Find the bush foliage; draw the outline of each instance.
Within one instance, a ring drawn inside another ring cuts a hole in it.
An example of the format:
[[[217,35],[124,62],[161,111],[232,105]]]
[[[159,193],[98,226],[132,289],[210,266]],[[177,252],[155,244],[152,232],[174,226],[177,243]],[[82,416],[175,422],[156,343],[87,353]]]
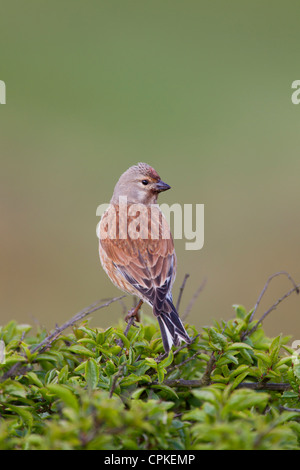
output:
[[[193,326],[187,325],[187,331],[194,340],[190,346],[183,345],[165,358],[159,330],[154,318],[144,316],[138,328],[130,327],[127,337],[123,334],[124,324],[104,330],[90,327],[87,320],[73,327],[70,333],[61,335],[45,348],[32,351],[47,335],[44,329],[33,334],[30,326],[11,322],[1,328],[0,338],[5,344],[5,358],[0,365],[0,449],[127,449],[186,450],[209,449],[299,449],[300,430],[299,411],[300,362],[294,351],[286,345],[291,338],[283,337],[267,338],[261,325],[250,335],[244,334],[252,329],[256,321],[249,323],[251,314],[242,307],[235,305],[235,316],[232,320],[215,324],[199,333]]]

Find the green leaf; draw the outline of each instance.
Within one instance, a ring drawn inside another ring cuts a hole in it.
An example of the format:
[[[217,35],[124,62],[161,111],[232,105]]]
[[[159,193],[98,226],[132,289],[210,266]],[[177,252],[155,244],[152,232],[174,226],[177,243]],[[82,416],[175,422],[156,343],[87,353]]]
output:
[[[168,357],[164,359],[159,363],[162,367],[166,368],[172,364],[174,356],[173,357],[173,353],[174,352],[170,351]]]
[[[192,393],[194,396],[202,401],[211,403],[212,404],[218,404],[221,400],[221,394],[217,391],[215,390],[204,389],[200,390],[193,390]]]
[[[192,410],[185,413],[184,414],[182,418],[184,419],[182,420],[193,421],[197,421],[204,422],[206,418],[206,415],[204,411],[196,408],[197,409],[192,409]]]
[[[78,338],[77,343],[82,344],[87,344],[87,345],[89,344],[93,346],[96,346],[97,344],[95,340],[91,338],[84,337],[84,338],[79,339]]]
[[[55,369],[51,369],[50,371],[49,369],[45,376],[45,384],[47,385],[51,383],[52,382],[57,381],[57,370]]]
[[[258,358],[265,364],[269,367],[271,367],[271,361],[270,357],[267,353],[259,352],[255,352],[255,357]]]
[[[271,364],[273,364],[277,359],[278,355],[281,345],[281,335],[277,337],[276,336],[272,342],[269,349]]]
[[[253,350],[253,348],[249,345],[245,343],[241,342],[231,343],[227,348],[227,350],[235,350],[246,349]]]
[[[117,370],[117,368],[113,362],[112,360],[108,360],[106,363],[105,369],[104,369],[107,375],[110,376],[114,374]]]
[[[137,375],[141,375],[145,374],[146,371],[151,367],[150,365],[145,362],[147,361],[142,361],[139,363],[135,363],[135,372]]]
[[[44,386],[40,379],[38,377],[35,372],[31,371],[27,373],[27,377],[29,378],[31,384],[32,383],[36,385],[36,386],[40,388]]]
[[[17,330],[17,323],[13,320],[1,328],[1,334],[0,338],[4,341],[7,346],[11,340],[13,340],[15,334]]]
[[[235,310],[237,317],[241,319],[244,319],[247,313],[246,309],[242,306],[238,305],[233,305],[233,307]]]
[[[222,373],[224,376],[225,377],[229,377],[230,372],[229,371],[228,365],[226,364],[221,367],[222,371]]]
[[[24,423],[28,428],[31,428],[33,425],[33,418],[32,414],[28,409],[28,407],[19,406],[11,405],[13,404],[10,404],[6,405],[10,410],[16,413],[20,416]]]
[[[292,357],[284,357],[280,359],[273,367],[275,369],[279,368],[280,366],[288,364],[291,365],[292,361]]]
[[[166,392],[167,397],[172,398],[180,399],[179,398],[177,394],[172,388],[168,386],[163,384],[158,384],[160,385],[152,385],[151,388],[158,389],[163,391]]]
[[[146,389],[146,387],[139,387],[141,388],[137,388],[131,395],[131,398],[134,399],[139,399],[142,394]]]
[[[209,330],[210,342],[216,349],[221,350],[225,349],[227,345],[227,341],[225,336],[222,334],[217,332],[214,328],[210,328]]]
[[[228,377],[223,377],[225,376],[215,373],[213,375],[213,379],[215,384],[218,383],[227,384],[227,383],[229,379]]]
[[[1,387],[2,388],[3,387],[5,395],[8,396],[16,397],[21,398],[25,398],[26,396],[26,388],[20,383],[11,379],[7,380],[9,381],[3,383]]]
[[[155,369],[157,369],[158,364],[156,363],[158,362],[154,361],[156,360],[150,357],[149,357],[145,358],[145,360],[146,364],[154,368]]]
[[[35,359],[36,362],[47,361],[54,362],[54,364],[57,360],[57,357],[49,352],[50,353],[46,353],[38,354]]]
[[[223,409],[223,416],[227,415],[230,411],[241,411],[250,408],[254,406],[265,407],[268,401],[269,396],[267,393],[261,392],[257,393],[257,392],[246,389],[242,389],[238,390],[234,390],[232,394],[230,395],[226,404]]]
[[[96,340],[96,334],[94,330],[90,328],[82,326],[78,328],[78,330],[83,332],[87,334],[88,337],[94,340]]]
[[[234,390],[244,379],[248,374],[248,371],[246,371],[242,373],[237,376],[231,385],[231,390]]]
[[[126,387],[134,384],[140,382],[151,382],[151,378],[149,376],[145,375],[137,375],[132,373],[128,376],[122,379],[120,383],[122,385],[120,386]]]
[[[63,383],[66,382],[67,379],[69,374],[69,368],[67,363],[60,371],[58,374],[58,381],[59,383]]]
[[[130,342],[126,336],[122,333],[121,332],[115,331],[116,336],[117,336],[121,339],[123,343],[125,348],[128,349],[130,348]]]
[[[249,371],[249,365],[243,364],[240,365],[230,373],[230,378],[232,378],[246,371]]]
[[[250,354],[248,349],[240,349],[239,352],[240,354],[243,358],[245,360],[252,364],[253,363],[253,359],[251,355]]]
[[[73,393],[67,388],[63,385],[57,384],[50,384],[46,387],[50,392],[52,394],[62,400],[66,406],[68,406],[75,410],[77,413],[79,409],[79,404],[77,399]]]
[[[298,394],[299,392],[299,384],[297,379],[294,374],[294,371],[291,369],[290,368],[287,372],[287,374],[288,380],[290,384],[294,391]]]
[[[26,356],[29,363],[31,363],[35,358],[38,354],[38,353],[39,352],[31,353],[30,349],[26,344],[22,343],[22,348]]]
[[[276,371],[269,369],[266,374],[266,377],[273,378],[280,378],[280,371]]]
[[[95,357],[95,353],[92,351],[79,344],[75,344],[68,348],[69,352],[70,351],[81,356]]]
[[[164,381],[165,369],[158,366],[157,372],[158,376],[158,380],[161,384]]]
[[[300,380],[300,360],[298,355],[294,360],[293,369],[294,374],[297,379]]]
[[[15,354],[6,355],[5,360],[3,363],[0,363],[0,368],[9,367],[10,367],[19,362],[26,362],[26,358],[25,357],[21,355],[16,353],[17,354],[13,353]]]
[[[85,370],[85,377],[88,387],[88,389],[92,390],[96,389],[98,381],[99,371],[99,367],[96,361],[92,358],[86,361]]]
[[[234,355],[227,352],[226,351],[217,361],[217,365],[220,366],[227,364],[233,363],[237,365],[239,362],[237,358]]]

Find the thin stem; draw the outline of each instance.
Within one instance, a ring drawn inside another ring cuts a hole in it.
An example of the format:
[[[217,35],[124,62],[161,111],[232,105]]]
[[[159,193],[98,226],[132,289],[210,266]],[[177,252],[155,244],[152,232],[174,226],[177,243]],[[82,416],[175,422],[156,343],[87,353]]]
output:
[[[204,279],[199,287],[193,296],[184,313],[181,318],[184,320],[185,319],[186,319],[192,308],[199,295],[204,288],[206,284],[206,279]]]
[[[289,383],[261,383],[263,382],[256,383],[248,382],[244,382],[239,384],[236,388],[248,388],[254,390],[282,391],[290,390],[291,386]],[[206,378],[205,374],[199,379],[194,380],[176,379],[167,379],[162,383],[171,387],[181,387],[194,388],[198,388],[209,385],[209,381],[207,381],[207,376]],[[212,384],[215,382],[211,382]]]
[[[249,322],[251,322],[254,316],[262,298],[266,291],[271,280],[276,277],[280,275],[286,275],[288,278],[292,283],[294,287],[294,289],[299,295],[299,286],[297,286],[294,280],[287,271],[279,271],[270,276],[264,286],[259,296],[253,311],[250,318]]]
[[[183,292],[187,280],[190,276],[189,274],[185,274],[185,276],[183,280],[182,284],[180,288],[178,297],[176,305],[176,309],[178,313],[179,309],[179,308]]]
[[[264,322],[263,321],[266,317],[272,311],[284,300],[288,297],[294,292],[296,291],[298,293],[300,286],[300,284],[296,285],[294,285],[296,286],[281,297],[266,311],[250,331],[251,332],[245,332],[242,339],[244,339],[246,335],[250,335],[255,332],[260,323]]]
[[[104,303],[100,305],[98,305],[100,301],[98,301],[89,306],[78,313],[60,327],[56,327],[55,330],[42,341],[31,350],[31,354],[37,351],[42,352],[49,347],[52,343],[61,333],[63,331],[74,324],[93,312],[108,306],[112,303],[119,300],[125,296],[122,296],[111,299]],[[8,378],[13,377],[24,372],[28,370],[23,362],[17,362],[8,370],[0,378],[0,382],[4,381]]]
[[[40,349],[44,350],[51,345],[54,340],[66,329],[87,316],[96,311],[108,306],[112,303],[118,301],[126,296],[124,294],[123,296],[110,299],[106,302],[100,305],[98,305],[100,301],[95,302],[78,313],[60,327],[56,327],[54,331],[49,335],[40,343],[33,348],[31,352],[33,353]]]

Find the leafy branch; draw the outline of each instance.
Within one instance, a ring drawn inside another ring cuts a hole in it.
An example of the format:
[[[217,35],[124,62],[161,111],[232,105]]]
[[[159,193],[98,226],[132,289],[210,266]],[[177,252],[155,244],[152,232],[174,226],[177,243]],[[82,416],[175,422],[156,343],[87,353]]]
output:
[[[118,301],[126,296],[124,294],[123,296],[117,297],[110,299],[103,303],[99,305],[100,300],[96,302],[85,308],[76,314],[69,320],[65,322],[62,326],[56,326],[53,332],[52,332],[44,339],[41,342],[31,349],[30,356],[31,356],[38,352],[41,353],[51,346],[52,343],[60,336],[63,331],[79,322],[92,313],[108,306],[112,303]],[[26,367],[23,362],[17,362],[7,371],[0,378],[0,382],[4,381],[11,377],[13,377],[26,371]],[[22,355],[25,359],[26,354]]]
[[[280,272],[270,276],[259,297],[253,310],[249,311],[239,305],[234,306],[235,314],[231,319],[214,323],[198,332],[195,327],[186,323],[186,328],[193,341],[173,349],[169,355],[164,354],[159,328],[153,317],[143,316],[143,320],[138,327],[134,327],[134,317],[130,318],[126,327],[90,328],[87,318],[90,314],[117,301],[121,304],[122,296],[93,304],[50,332],[40,331],[35,335],[29,336],[30,327],[12,321],[0,328],[0,338],[5,344],[5,360],[0,365],[0,449],[162,449],[280,449],[300,449],[299,397],[300,383],[300,358],[288,344],[290,337],[278,336],[270,339],[264,334],[263,323],[267,315],[299,287],[288,273]],[[258,321],[254,318],[271,280],[280,275],[286,275],[293,287],[264,312]],[[185,276],[179,294],[177,305],[181,307],[187,276]],[[204,286],[203,282],[188,304],[187,314]],[[65,331],[72,326],[71,333]]]

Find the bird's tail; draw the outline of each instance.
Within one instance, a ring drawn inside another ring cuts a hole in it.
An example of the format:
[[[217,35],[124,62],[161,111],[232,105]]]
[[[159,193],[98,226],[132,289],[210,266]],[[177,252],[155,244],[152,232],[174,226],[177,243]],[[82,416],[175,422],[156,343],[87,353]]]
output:
[[[154,312],[157,317],[159,324],[161,332],[163,344],[166,353],[170,353],[169,352],[173,344],[177,346],[183,341],[189,344],[191,340],[186,331],[178,314],[174,305],[170,300],[166,299],[166,312]]]

